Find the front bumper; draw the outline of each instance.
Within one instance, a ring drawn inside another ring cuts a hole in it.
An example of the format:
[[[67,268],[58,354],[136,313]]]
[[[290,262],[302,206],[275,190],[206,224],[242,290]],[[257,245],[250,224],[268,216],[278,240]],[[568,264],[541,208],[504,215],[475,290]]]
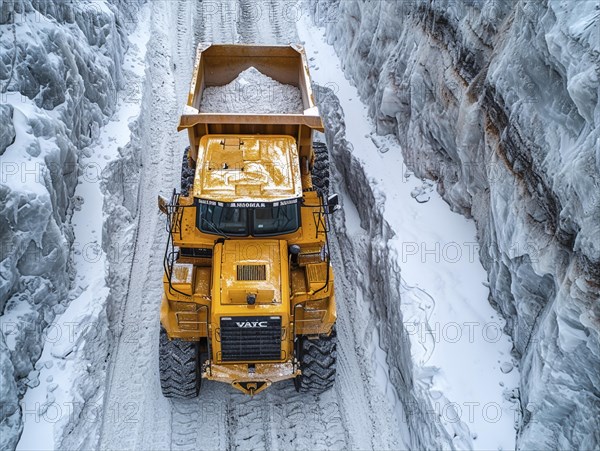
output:
[[[274,383],[285,380],[294,378],[300,374],[300,369],[295,369],[293,363],[257,363],[254,368],[254,371],[249,371],[248,364],[213,364],[204,366],[202,373],[202,377],[206,379],[227,383],[248,395],[254,395],[264,390]]]

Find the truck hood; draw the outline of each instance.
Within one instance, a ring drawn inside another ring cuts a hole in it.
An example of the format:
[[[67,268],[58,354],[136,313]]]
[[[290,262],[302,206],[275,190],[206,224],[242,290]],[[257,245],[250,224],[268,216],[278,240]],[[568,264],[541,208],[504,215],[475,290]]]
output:
[[[226,305],[236,304],[247,305],[253,296],[257,305],[276,305],[289,300],[289,285],[287,253],[287,241],[273,240],[228,240],[224,242],[221,258],[221,265],[220,290],[221,304]]]

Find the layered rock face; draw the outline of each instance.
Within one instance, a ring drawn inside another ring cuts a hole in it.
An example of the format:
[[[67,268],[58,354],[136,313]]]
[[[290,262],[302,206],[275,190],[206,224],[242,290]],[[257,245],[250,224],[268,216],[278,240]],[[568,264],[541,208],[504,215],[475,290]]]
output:
[[[597,2],[545,1],[540,2],[432,1],[311,1],[311,12],[316,23],[324,27],[344,66],[345,74],[354,81],[381,133],[394,133],[402,145],[406,163],[417,176],[438,181],[438,190],[453,209],[476,221],[481,260],[489,275],[490,301],[503,315],[515,344],[514,354],[520,361],[521,380],[520,397],[522,414],[518,434],[519,448],[594,448],[600,445],[596,429],[600,408],[600,228],[600,7]],[[430,437],[415,437],[415,443],[430,444]]]
[[[21,0],[0,2],[0,269],[0,316],[2,327],[0,344],[0,449],[10,449],[15,447],[22,426],[18,398],[27,387],[37,385],[35,366],[45,341],[44,330],[69,303],[69,291],[73,270],[70,266],[70,253],[75,250],[73,233],[69,222],[73,207],[72,199],[79,176],[78,156],[94,138],[99,128],[115,110],[118,89],[122,87],[122,64],[127,45],[127,30],[133,27],[135,15],[141,2],[74,2]],[[53,333],[66,333],[63,329]]]

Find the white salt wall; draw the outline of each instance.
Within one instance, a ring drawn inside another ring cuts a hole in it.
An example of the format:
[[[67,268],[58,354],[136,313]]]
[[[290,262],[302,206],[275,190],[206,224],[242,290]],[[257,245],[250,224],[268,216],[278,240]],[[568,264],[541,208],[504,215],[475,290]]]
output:
[[[403,147],[404,159],[417,176],[437,180],[440,193],[455,210],[476,221],[481,249],[480,259],[488,272],[492,304],[504,315],[515,344],[514,355],[520,360],[522,417],[518,433],[519,448],[593,448],[599,446],[597,431],[600,354],[599,348],[600,287],[600,108],[599,97],[600,7],[596,1],[501,2],[489,1],[417,1],[409,2],[385,1],[310,1],[314,20],[325,28],[329,42],[335,46],[347,76],[355,83],[381,133],[395,133]],[[432,446],[430,430],[414,428],[415,442]],[[398,364],[404,383],[411,387],[410,370],[401,359]],[[379,255],[381,273],[387,275],[385,255]],[[383,336],[384,342],[393,343],[397,340]],[[368,204],[356,198],[356,205]]]
[[[132,28],[140,1],[67,2],[23,0],[19,1],[0,1],[0,318],[2,332],[0,341],[0,449],[14,449],[22,427],[18,400],[27,387],[39,384],[35,366],[45,341],[44,330],[58,314],[62,313],[71,300],[69,293],[73,271],[69,257],[74,249],[72,228],[69,223],[75,204],[72,197],[78,180],[80,150],[91,143],[100,127],[114,111],[118,89],[123,87],[122,61],[127,47],[127,30]],[[68,333],[65,329],[53,333]]]

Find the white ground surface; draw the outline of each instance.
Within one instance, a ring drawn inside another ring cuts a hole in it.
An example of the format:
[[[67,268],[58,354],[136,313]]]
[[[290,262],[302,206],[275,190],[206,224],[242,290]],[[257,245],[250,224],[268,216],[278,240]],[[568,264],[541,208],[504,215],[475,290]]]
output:
[[[152,84],[158,87],[152,98],[144,99],[144,107],[153,109],[157,122],[141,133],[150,135],[150,141],[156,143],[143,167],[138,230],[128,298],[123,306],[122,335],[115,351],[108,381],[99,445],[101,449],[367,449],[404,449],[399,427],[386,398],[380,393],[370,363],[357,359],[355,349],[364,344],[354,342],[352,324],[361,311],[350,311],[351,306],[341,308],[339,330],[340,342],[339,353],[341,362],[336,389],[317,397],[296,394],[291,382],[279,384],[252,399],[225,385],[204,381],[200,398],[189,401],[167,401],[160,393],[157,358],[158,312],[162,287],[162,255],[165,239],[163,223],[156,210],[156,195],[160,192],[167,194],[178,182],[181,154],[186,145],[186,136],[175,132],[177,116],[172,113],[183,105],[187,92],[193,61],[193,44],[187,37],[193,34],[191,29],[192,2],[155,2],[152,7],[151,52],[170,54],[174,64],[150,73]],[[231,36],[242,42],[284,43],[297,40],[294,29],[269,21],[262,10],[260,24],[250,21],[246,26],[238,24],[244,33],[223,29],[220,15],[209,15],[201,40],[212,40],[211,30],[220,29],[218,36]],[[163,34],[169,29],[178,33]]]
[[[97,447],[104,449],[404,449],[407,432],[403,412],[388,381],[386,355],[379,347],[376,329],[371,342],[359,341],[365,328],[374,328],[352,284],[357,274],[347,274],[339,260],[336,270],[338,297],[338,377],[334,390],[317,397],[296,394],[291,383],[282,383],[251,399],[228,386],[204,381],[200,398],[188,401],[167,401],[160,393],[157,356],[158,315],[162,286],[162,257],[165,241],[163,219],[157,214],[156,194],[170,192],[179,182],[180,160],[188,136],[176,132],[178,113],[185,101],[192,69],[194,39],[217,42],[285,43],[298,41],[294,22],[282,22],[281,2],[258,3],[249,17],[237,17],[222,6],[209,14],[204,10],[200,29],[192,23],[196,3],[183,0],[175,2],[151,2],[136,34],[131,39],[135,44],[128,58],[132,75],[151,84],[140,103],[123,103],[114,121],[105,128],[97,147],[90,149],[89,163],[100,168],[118,155],[116,149],[129,141],[128,121],[145,108],[148,118],[140,122],[142,141],[153,144],[143,149],[134,257],[123,262],[122,272],[130,274],[128,297],[122,300],[118,341],[111,354]],[[501,322],[486,301],[485,274],[468,243],[475,243],[475,230],[471,223],[452,213],[430,187],[412,195],[429,202],[419,205],[410,194],[421,182],[405,176],[400,151],[391,139],[374,135],[372,126],[354,88],[345,80],[332,48],[323,42],[320,30],[300,21],[300,36],[314,62],[311,75],[319,84],[335,83],[345,112],[348,136],[385,201],[388,222],[397,233],[396,245],[406,285],[404,295],[405,315],[414,331],[411,337],[420,381],[428,386],[433,400],[438,400],[439,416],[452,429],[457,416],[471,428],[478,449],[514,448],[513,413],[502,395],[503,389],[517,386],[518,372],[501,373],[500,364],[510,362],[510,342],[502,334],[496,342],[480,338],[485,324]],[[82,324],[92,323],[94,314],[105,299],[104,270],[105,256],[99,250],[92,265],[86,252],[76,255],[80,293],[60,320]],[[53,352],[69,352],[47,345],[39,362],[48,363],[40,372],[41,384],[27,393],[26,402],[36,404],[73,402],[69,389],[77,362],[53,365]],[[100,185],[83,181],[77,193],[84,200],[74,219],[78,243],[100,243],[102,222]],[[19,449],[52,449],[66,422],[39,421],[28,416]],[[349,228],[359,236],[363,232],[352,204],[346,197],[344,214]],[[495,408],[483,412],[489,402],[500,407],[499,419]],[[438,253],[426,253],[438,243]],[[78,350],[76,338],[71,350]]]

